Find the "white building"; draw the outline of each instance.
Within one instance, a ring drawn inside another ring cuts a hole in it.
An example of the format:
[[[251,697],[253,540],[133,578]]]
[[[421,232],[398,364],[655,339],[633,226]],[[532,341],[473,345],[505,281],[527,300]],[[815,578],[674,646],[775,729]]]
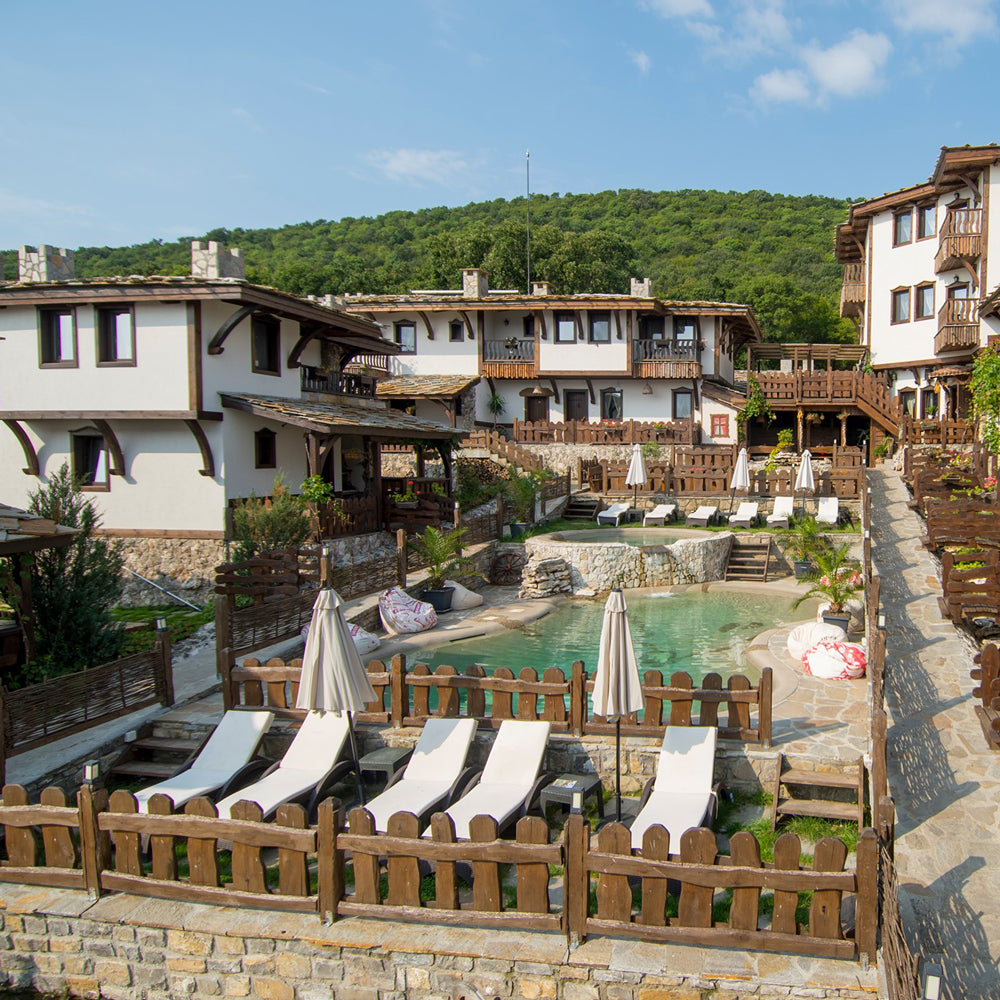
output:
[[[858,322],[860,343],[868,347],[873,368],[886,373],[905,411],[914,417],[966,416],[969,405],[967,385],[973,354],[1000,331],[1000,253],[989,254],[990,233],[1000,233],[1000,146],[943,147],[929,181],[853,205],[848,220],[837,228],[836,247],[838,260],[845,265],[840,312]]]
[[[440,409],[427,400],[446,406],[451,392],[451,418],[460,424],[493,423],[490,398],[503,400],[500,422],[636,420],[675,424],[705,443],[732,443],[736,438],[735,414],[743,401],[732,392],[735,353],[740,346],[761,339],[754,312],[748,306],[725,303],[669,301],[653,297],[649,281],[632,280],[630,294],[555,294],[547,282],[534,283],[531,294],[489,288],[485,271],[466,269],[461,290],[412,291],[409,295],[348,295],[344,301],[348,312],[374,320],[400,351],[391,361],[392,380],[379,386],[379,396],[413,408],[422,417],[440,417]]]

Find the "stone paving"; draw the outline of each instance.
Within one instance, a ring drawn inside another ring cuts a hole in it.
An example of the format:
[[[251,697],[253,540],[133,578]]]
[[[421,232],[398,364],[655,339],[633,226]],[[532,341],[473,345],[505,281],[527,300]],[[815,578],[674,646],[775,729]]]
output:
[[[937,598],[940,593],[939,563],[920,543],[924,522],[907,507],[908,493],[898,474],[881,468],[870,472],[873,500],[873,554],[881,579],[887,622],[886,695],[890,717],[888,740],[889,787],[897,808],[896,849],[901,911],[912,950],[944,964],[946,997],[957,1000],[1000,997],[1000,878],[1000,755],[988,749],[974,711],[970,672],[974,647],[940,616]]]

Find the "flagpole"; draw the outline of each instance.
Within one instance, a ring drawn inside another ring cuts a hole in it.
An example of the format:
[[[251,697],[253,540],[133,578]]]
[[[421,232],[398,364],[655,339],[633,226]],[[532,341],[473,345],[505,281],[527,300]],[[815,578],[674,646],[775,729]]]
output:
[[[526,293],[530,295],[531,289],[531,269],[530,246],[530,150],[526,150],[526,244],[527,250]]]

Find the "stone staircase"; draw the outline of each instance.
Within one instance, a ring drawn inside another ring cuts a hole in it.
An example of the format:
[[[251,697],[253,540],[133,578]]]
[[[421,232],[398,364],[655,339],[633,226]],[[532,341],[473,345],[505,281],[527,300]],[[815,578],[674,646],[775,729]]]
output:
[[[561,516],[565,520],[595,521],[598,513],[601,508],[601,502],[598,498],[584,494],[574,494],[569,501]]]
[[[861,756],[855,765],[846,765],[841,772],[820,772],[805,766],[789,765],[783,754],[779,754],[775,779],[773,785],[770,817],[772,831],[776,824],[778,816],[792,815],[809,816],[859,822],[859,831],[864,824],[865,782],[865,767]]]
[[[127,744],[123,753],[110,767],[110,775],[126,780],[137,779],[145,781],[158,781],[171,776],[199,749],[202,741],[194,737],[156,735],[152,724],[147,724],[138,731],[137,738]]]
[[[768,573],[771,551],[772,539],[770,535],[765,536],[745,537],[737,536],[733,537],[725,570],[725,580],[766,582]]]

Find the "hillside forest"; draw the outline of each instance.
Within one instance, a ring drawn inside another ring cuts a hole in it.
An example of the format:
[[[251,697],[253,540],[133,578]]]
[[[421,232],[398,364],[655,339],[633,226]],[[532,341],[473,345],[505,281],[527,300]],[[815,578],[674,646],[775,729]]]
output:
[[[752,304],[767,339],[782,341],[854,341],[854,325],[838,316],[841,271],[833,256],[833,228],[847,216],[848,202],[831,198],[750,192],[618,190],[593,194],[531,195],[531,278],[551,281],[556,292],[628,292],[629,277],[652,277],[654,294],[665,299],[726,301]],[[190,239],[213,239],[244,250],[249,280],[301,294],[396,293],[416,288],[459,288],[462,267],[485,267],[492,288],[526,289],[525,198],[518,198],[330,221],[322,219],[266,229],[219,229],[170,242],[155,240],[126,247],[80,247],[75,256],[78,277],[138,274],[181,275],[189,273]],[[0,252],[8,280],[17,273],[16,249]]]

